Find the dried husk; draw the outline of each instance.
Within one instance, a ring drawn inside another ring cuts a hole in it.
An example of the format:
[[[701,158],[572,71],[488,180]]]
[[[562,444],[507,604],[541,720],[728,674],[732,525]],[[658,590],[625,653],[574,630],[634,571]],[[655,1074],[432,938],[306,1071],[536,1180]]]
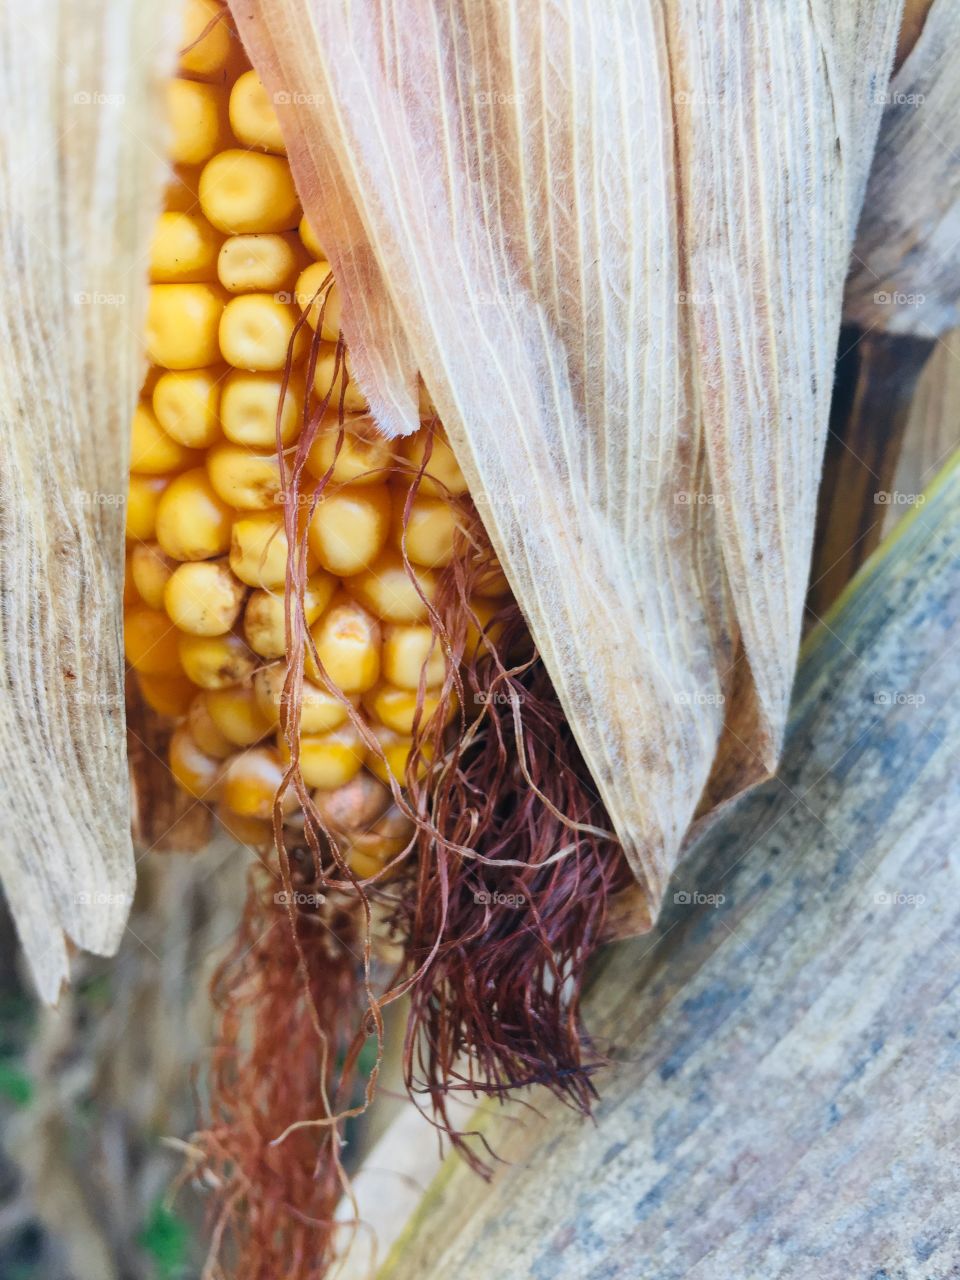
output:
[[[926,13],[916,42],[887,88],[879,80],[876,94],[885,104],[879,139],[857,238],[844,307],[845,320],[866,330],[875,327],[894,333],[911,333],[932,339],[960,325],[960,166],[956,163],[960,142],[960,122],[956,109],[960,75],[960,51],[956,38],[960,14],[959,0],[935,0]]]
[[[875,86],[887,83],[902,6],[892,0],[836,6],[697,4],[490,6],[267,0],[255,9],[234,5],[236,24],[278,108],[303,201],[344,292],[343,324],[358,378],[383,429],[392,436],[415,428],[415,370],[424,378],[642,890],[636,921],[649,924],[705,786],[708,809],[770,770],[779,751],[798,644],[844,277],[880,112]]]
[[[163,71],[173,63],[177,11],[127,0],[40,0],[28,10],[9,4],[0,16],[0,104],[6,124],[0,173],[0,275],[3,360],[0,364],[0,593],[0,874],[39,992],[54,1001],[68,972],[68,938],[87,950],[109,953],[117,947],[129,909],[134,876],[124,738],[123,661],[120,620],[129,423],[140,379],[147,251],[162,181]]]

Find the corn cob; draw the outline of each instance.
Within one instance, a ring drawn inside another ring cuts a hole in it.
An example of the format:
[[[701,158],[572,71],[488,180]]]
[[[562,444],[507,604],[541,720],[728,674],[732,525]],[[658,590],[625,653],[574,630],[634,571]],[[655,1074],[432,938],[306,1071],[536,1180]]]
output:
[[[427,616],[439,573],[453,558],[464,479],[424,397],[425,428],[397,446],[377,434],[340,337],[338,292],[320,246],[303,217],[272,103],[209,0],[194,0],[187,8],[188,43],[168,96],[174,174],[152,244],[146,344],[150,366],[133,422],[127,531],[126,654],[148,707],[173,721],[168,765],[179,788],[216,809],[225,828],[247,845],[271,843],[273,805],[291,755],[280,726],[287,655],[285,600],[288,555],[281,460],[293,453],[305,420],[327,401],[330,406],[306,461],[314,485],[327,484],[306,528],[308,578],[301,607],[309,636],[300,706],[299,772],[319,813],[343,842],[351,870],[361,877],[376,875],[410,835],[392,804],[391,781],[404,784],[415,728],[435,714],[447,666]],[[476,616],[486,622],[508,589],[496,573],[477,599]],[[295,824],[297,800],[288,790],[283,812]],[[447,719],[458,709],[454,696],[443,705]],[[411,478],[419,472],[417,493],[408,501]]]

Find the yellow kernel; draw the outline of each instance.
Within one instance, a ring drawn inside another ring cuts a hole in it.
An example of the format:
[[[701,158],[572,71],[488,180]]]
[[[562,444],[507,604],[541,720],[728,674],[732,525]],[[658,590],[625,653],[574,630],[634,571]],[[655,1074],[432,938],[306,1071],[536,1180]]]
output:
[[[181,665],[179,656],[176,632],[165,613],[142,605],[130,610],[124,618],[124,647],[127,660],[135,670],[147,675],[179,675]]]
[[[458,512],[450,501],[418,493],[413,497],[404,529],[404,513],[408,495],[406,489],[400,489],[395,492],[392,526],[392,540],[399,551],[402,540],[409,561],[422,566],[436,568],[449,564],[454,556],[455,536],[458,525]]]
[[[201,214],[167,210],[159,216],[155,227],[150,260],[150,279],[155,282],[197,281],[212,280],[217,276],[216,268],[222,237]]]
[[[239,514],[234,522],[230,550],[230,565],[235,575],[247,585],[275,592],[285,586],[288,548],[283,511],[259,511]],[[311,573],[316,567],[316,560],[308,548],[307,557],[307,572]]]
[[[262,739],[271,729],[271,722],[263,713],[254,692],[253,684],[249,681],[241,685],[219,690],[211,690],[206,693],[207,708],[214,725],[229,742],[240,747],[250,746]]]
[[[180,561],[198,561],[224,554],[229,548],[233,513],[214,491],[204,469],[200,467],[186,472],[174,479],[161,496],[156,513],[156,538],[165,553]]]
[[[256,666],[256,658],[239,637],[231,633],[219,636],[199,636],[181,633],[178,639],[179,656],[184,670],[192,681],[201,688],[209,690],[222,689],[241,682],[253,673]]]
[[[234,746],[220,731],[211,718],[207,701],[209,691],[196,693],[196,686],[193,686],[195,695],[188,709],[188,722],[191,734],[201,749],[209,755],[222,759],[234,753]]]
[[[235,369],[228,375],[223,384],[220,410],[223,432],[230,441],[256,449],[276,448],[276,422],[282,384],[282,373],[250,373]],[[295,373],[289,380],[284,397],[281,418],[281,440],[284,445],[292,443],[300,433],[304,394],[303,379]]]
[[[391,508],[389,492],[385,485],[328,489],[322,493],[310,522],[308,533],[310,546],[322,567],[339,576],[356,574],[374,561],[384,545],[388,534]]]
[[[318,668],[308,645],[305,666],[307,676],[316,682],[323,684],[323,672],[331,683],[345,693],[361,693],[373,687],[379,677],[381,636],[379,624],[373,616],[354,601],[339,596],[311,628],[311,635],[322,669]]]
[[[302,266],[303,252],[295,233],[239,234],[223,241],[217,262],[217,275],[222,285],[231,293],[291,291],[297,275]]]
[[[307,321],[315,331],[320,321],[321,309],[323,314],[321,330],[321,337],[326,341],[335,343],[339,339],[341,324],[341,306],[339,290],[335,282],[327,283],[327,277],[332,274],[328,261],[322,260],[309,264],[301,273],[296,282],[296,300],[299,307],[307,313]]]
[[[345,785],[358,773],[364,762],[366,750],[358,731],[352,723],[347,723],[325,734],[301,736],[299,761],[301,776],[308,787],[329,790]],[[289,754],[286,744],[280,743],[281,754],[285,759]]]
[[[349,579],[346,585],[351,594],[381,619],[390,622],[415,622],[428,618],[428,608],[421,595],[429,602],[433,601],[438,586],[436,574],[417,565],[413,567],[414,583],[398,553],[388,550],[383,553],[374,564]]]
[[[207,455],[206,466],[211,485],[224,502],[234,508],[242,510],[264,510],[276,505],[281,489],[281,480],[278,459],[274,453],[255,453],[243,446],[227,443],[211,449]]]
[[[129,565],[129,573],[140,597],[151,609],[163,610],[163,597],[166,584],[178,564],[163,552],[157,543],[144,543],[137,544],[131,551]]]
[[[408,767],[413,747],[413,738],[407,735],[399,734],[384,725],[374,723],[370,728],[379,745],[380,753],[373,750],[368,751],[367,766],[371,772],[383,782],[388,783],[391,776],[402,786],[406,783]],[[431,754],[428,743],[422,747],[416,770],[416,777],[422,777],[426,772]]]
[[[191,166],[202,164],[216,152],[223,138],[223,96],[214,86],[184,79],[172,79],[167,86],[167,110],[170,129],[167,152],[169,160],[174,164]]]
[[[192,369],[220,362],[218,332],[224,301],[219,286],[201,283],[153,284],[149,290],[146,330],[146,352],[152,363],[171,369]]]
[[[502,568],[496,559],[492,559],[489,567],[477,580],[474,584],[474,591],[478,596],[499,598],[510,594],[510,587]]]
[[[368,829],[384,814],[391,802],[391,795],[388,789],[368,772],[364,770],[357,773],[351,781],[335,790],[317,790],[312,798],[324,824],[336,833],[343,835],[360,834]]]
[[[241,816],[268,820],[272,817],[274,804],[286,770],[280,752],[270,747],[253,747],[234,756],[226,767],[224,779],[223,802],[232,812]],[[283,809],[289,811],[296,806],[296,797],[293,788],[289,786],[283,798]]]
[[[173,733],[169,748],[169,763],[171,772],[181,788],[189,794],[199,799],[211,798],[218,792],[222,773],[222,762],[204,753],[194,740],[186,726],[181,726]]]
[[[438,431],[434,430],[430,447],[430,455],[419,483],[419,493],[441,497],[458,496],[468,491],[468,486],[449,444]],[[402,440],[401,447],[409,465],[418,473],[423,464],[430,435],[429,431],[423,429]]]
[[[170,476],[150,476],[130,474],[126,510],[126,537],[128,541],[147,541],[153,539],[155,535],[157,511],[160,500],[171,480]]]
[[[229,101],[229,117],[232,130],[238,140],[247,146],[285,154],[285,148],[278,119],[272,101],[254,69],[239,76],[232,89]]]
[[[142,401],[135,408],[132,425],[130,470],[139,474],[161,475],[196,464],[197,455],[167,434],[158,421],[151,407]]]
[[[346,422],[341,430],[335,419],[322,425],[307,456],[307,467],[319,480],[332,470],[328,483],[359,485],[376,484],[386,481],[393,456],[394,443],[382,435],[371,418],[363,417]]]
[[[246,588],[233,576],[225,560],[209,560],[181,564],[170,577],[164,592],[164,606],[171,621],[181,630],[197,636],[220,636],[229,631],[240,615]]]
[[[298,230],[300,239],[307,251],[314,260],[327,259],[316,235],[304,215],[299,224]]]
[[[477,626],[472,617],[468,617],[463,657],[463,661],[469,663],[484,654],[491,652],[503,633],[503,622],[492,621],[504,607],[505,601],[476,596],[469,601],[470,612],[475,615],[480,625]]]
[[[348,356],[345,356],[339,368],[336,363],[336,344],[325,342],[320,345],[317,357],[313,385],[315,394],[321,402],[328,396],[328,410],[338,415],[342,396],[344,414],[363,412],[368,410],[367,400],[353,378]]]
[[[282,157],[255,152],[231,149],[213,156],[204,167],[199,184],[200,203],[204,213],[211,223],[225,233],[234,234],[282,232],[295,228],[302,213],[288,164]]]
[[[285,625],[286,611],[283,591],[257,590],[251,593],[244,615],[244,633],[251,648],[265,658],[282,658],[286,651]],[[307,581],[304,593],[303,607],[306,626],[311,626],[329,605],[337,586],[336,579],[321,571],[313,574]]]
[[[255,849],[271,845],[273,841],[273,826],[270,820],[239,815],[224,806],[219,806],[216,811],[217,819],[224,828],[238,843]]]
[[[229,301],[223,311],[219,328],[219,345],[223,358],[233,366],[250,372],[283,370],[286,362],[288,349],[296,322],[296,313],[292,307],[271,294],[252,293],[238,295]],[[301,329],[294,341],[293,361],[301,359],[305,349],[306,337]]]
[[[213,367],[163,372],[158,378],[153,390],[153,410],[162,427],[173,439],[190,448],[206,448],[220,439],[219,408],[221,367]]]
[[[347,720],[348,712],[344,699],[305,679],[303,683],[300,699],[300,728],[302,733],[309,734],[325,733]],[[285,665],[280,663],[259,669],[254,679],[254,686],[261,712],[274,724],[279,723],[286,672]],[[348,700],[356,703],[356,698]]]
[[[213,0],[187,0],[183,8],[180,65],[184,72],[197,76],[213,76],[224,68],[231,50],[231,41],[226,8]]]
[[[446,661],[440,641],[428,624],[402,625],[395,624],[384,627],[382,659],[384,679],[391,684],[407,690],[417,690],[423,672],[426,689],[441,684],[445,676]]]
[[[417,703],[417,692],[382,683],[364,695],[364,706],[371,716],[399,734],[409,735],[413,733]],[[434,718],[440,702],[439,693],[425,690],[418,727],[422,729]],[[456,713],[458,702],[455,692],[451,691],[445,711],[444,724],[449,723]]]
[[[149,675],[137,672],[137,681],[143,700],[154,712],[165,717],[178,718],[186,714],[196,689],[186,675]]]

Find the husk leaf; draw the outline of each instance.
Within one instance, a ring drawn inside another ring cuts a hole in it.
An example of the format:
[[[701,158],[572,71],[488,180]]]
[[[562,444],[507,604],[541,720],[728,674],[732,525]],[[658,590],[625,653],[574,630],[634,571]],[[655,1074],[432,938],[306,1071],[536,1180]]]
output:
[[[67,938],[94,952],[115,950],[129,910],[134,874],[124,736],[123,667],[120,614],[129,423],[141,375],[146,259],[162,176],[162,67],[172,64],[177,13],[124,0],[39,1],[26,13],[18,5],[6,5],[0,20],[0,98],[6,126],[0,175],[0,317],[4,358],[0,365],[0,592],[0,776],[0,874],[39,992],[55,1000],[68,971]]]
[[[779,749],[797,649],[844,276],[881,107],[869,87],[887,82],[901,6],[896,0],[813,6],[701,4],[502,5],[267,0],[233,9],[244,42],[275,101],[304,203],[344,293],[343,325],[358,378],[384,431],[393,436],[415,428],[415,370],[423,375],[644,895],[639,915],[649,924],[710,774],[709,808],[772,769]]]

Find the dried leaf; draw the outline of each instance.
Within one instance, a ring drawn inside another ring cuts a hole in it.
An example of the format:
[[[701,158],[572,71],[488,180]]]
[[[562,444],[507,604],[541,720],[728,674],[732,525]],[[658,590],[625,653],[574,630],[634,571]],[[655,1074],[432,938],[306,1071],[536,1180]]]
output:
[[[0,289],[4,359],[0,368],[0,513],[0,625],[0,874],[40,993],[54,1001],[68,972],[67,938],[94,952],[109,953],[118,946],[134,882],[124,738],[121,598],[129,423],[140,380],[146,258],[162,177],[162,66],[172,63],[177,14],[125,0],[41,1],[27,13],[8,5],[0,18],[0,105],[6,125],[0,179]]]
[[[244,40],[278,108],[303,200],[344,292],[343,324],[358,377],[388,435],[414,428],[414,370],[422,371],[597,784],[654,915],[685,831],[713,772],[713,803],[771,769],[780,743],[798,641],[846,260],[880,111],[869,86],[887,82],[901,6],[894,0],[866,0],[850,6],[708,5],[688,0],[636,6],[517,3],[499,6],[267,0],[233,10]]]

